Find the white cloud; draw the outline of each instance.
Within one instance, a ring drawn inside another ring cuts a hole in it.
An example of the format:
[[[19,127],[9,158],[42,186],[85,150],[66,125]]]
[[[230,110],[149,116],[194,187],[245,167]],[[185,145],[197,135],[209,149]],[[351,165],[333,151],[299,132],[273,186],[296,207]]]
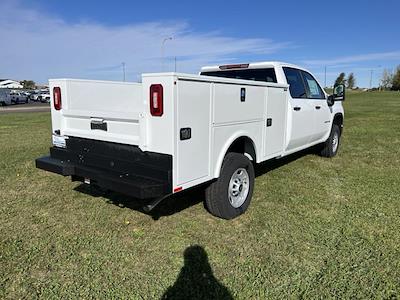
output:
[[[311,66],[315,66],[317,65],[322,66],[327,65],[327,66],[344,64],[360,62],[374,61],[395,60],[400,60],[400,51],[393,51],[389,52],[374,53],[355,55],[351,56],[347,56],[329,59],[315,60],[304,60],[303,63]]]
[[[196,72],[201,65],[231,61],[233,57],[243,54],[270,54],[287,47],[289,43],[277,43],[268,39],[254,38],[238,38],[228,37],[219,32],[198,33],[191,30],[189,24],[182,22],[163,22],[145,23],[114,27],[91,22],[69,23],[64,20],[29,9],[22,8],[18,1],[5,1],[0,2],[0,9],[2,16],[0,20],[0,34],[2,42],[0,49],[0,77],[20,79],[33,79],[40,82],[46,82],[48,78],[61,77],[77,77],[120,80],[122,76],[121,62],[125,62],[127,69],[127,79],[136,80],[138,75],[143,72],[161,71],[161,41],[168,36],[173,36],[173,40],[165,42],[165,56],[169,59],[166,69],[173,70],[173,56],[178,58],[178,71]]]

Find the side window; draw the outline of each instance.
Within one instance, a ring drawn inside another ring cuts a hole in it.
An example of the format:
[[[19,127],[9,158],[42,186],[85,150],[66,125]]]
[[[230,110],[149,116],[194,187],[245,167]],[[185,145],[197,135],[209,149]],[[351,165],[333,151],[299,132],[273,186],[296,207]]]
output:
[[[283,68],[287,81],[287,83],[291,86],[289,87],[290,93],[292,98],[306,98],[307,95],[306,92],[304,84],[300,71],[296,69],[285,67]]]
[[[312,76],[312,75],[304,71],[301,71],[301,72],[303,76],[306,87],[307,92],[308,94],[308,98],[315,99],[325,99],[325,95],[320,87],[318,83]]]

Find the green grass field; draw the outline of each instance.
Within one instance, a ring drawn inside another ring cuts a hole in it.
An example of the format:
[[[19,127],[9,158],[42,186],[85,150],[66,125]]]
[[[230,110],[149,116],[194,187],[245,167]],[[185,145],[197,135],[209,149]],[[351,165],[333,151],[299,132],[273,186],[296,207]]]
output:
[[[14,114],[0,115],[0,299],[39,298],[129,298],[136,299],[183,298],[219,299],[334,298],[398,298],[400,294],[400,94],[393,92],[349,93],[345,105],[346,110],[344,135],[338,157],[326,159],[310,154],[292,156],[278,165],[267,164],[258,171],[253,199],[248,212],[235,220],[227,221],[215,218],[206,212],[202,205],[203,194],[201,189],[192,190],[164,202],[150,216],[140,211],[141,204],[121,195],[113,194],[106,197],[94,194],[86,187],[57,175],[34,169],[34,158],[48,153],[50,143],[50,115],[46,113]]]

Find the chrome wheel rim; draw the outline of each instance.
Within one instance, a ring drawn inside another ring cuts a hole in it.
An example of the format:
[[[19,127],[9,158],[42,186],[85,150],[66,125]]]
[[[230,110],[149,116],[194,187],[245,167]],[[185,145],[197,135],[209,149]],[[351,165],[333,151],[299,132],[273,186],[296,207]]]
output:
[[[228,198],[231,205],[235,208],[242,206],[246,199],[248,195],[249,191],[249,176],[247,170],[243,168],[238,168],[232,175],[229,183],[228,194]]]
[[[332,139],[332,149],[334,153],[336,152],[339,144],[339,134],[336,132],[335,132]]]

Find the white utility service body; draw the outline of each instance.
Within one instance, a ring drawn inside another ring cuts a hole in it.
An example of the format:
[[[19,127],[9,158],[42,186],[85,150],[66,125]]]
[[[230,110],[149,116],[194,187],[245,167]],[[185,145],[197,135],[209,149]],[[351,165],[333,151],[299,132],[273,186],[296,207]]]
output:
[[[343,124],[343,110],[341,102],[335,101],[333,105],[328,105],[327,96],[317,83],[308,82],[309,90],[323,92],[321,99],[293,98],[285,74],[286,68],[307,72],[303,69],[293,65],[273,62],[245,65],[234,65],[230,67],[206,67],[202,69],[202,74],[231,70],[273,69],[276,77],[270,82],[210,76],[170,73],[144,74],[140,83],[66,79],[54,79],[49,82],[52,99],[58,98],[51,102],[51,113],[54,145],[55,151],[68,151],[68,140],[78,139],[87,145],[71,155],[82,157],[89,156],[95,149],[85,152],[91,141],[96,141],[138,148],[144,161],[137,160],[141,167],[147,164],[146,153],[169,156],[170,165],[168,186],[158,195],[145,193],[138,198],[156,197],[160,199],[166,196],[219,178],[225,157],[229,151],[240,152],[254,163],[281,157],[312,146],[323,143],[329,138],[335,118],[339,118],[340,131]],[[37,159],[37,167],[65,175],[70,175],[81,181],[92,178],[76,176],[72,170],[81,166],[96,169],[96,159],[92,158],[90,164],[86,165],[85,159],[73,160],[66,157],[62,164],[70,164],[69,172],[60,171],[64,166],[53,168],[50,164],[60,164],[50,157]],[[111,165],[115,165],[113,158],[118,161],[118,152],[105,154],[103,149],[102,157],[106,156]],[[149,178],[154,170],[140,175]],[[110,173],[115,169],[108,169],[103,164],[102,169]],[[55,104],[59,97],[61,107],[56,108]],[[126,171],[116,169],[114,176]],[[305,87],[306,74],[302,74]],[[105,184],[110,189],[114,186]],[[94,179],[95,183],[103,181]]]

